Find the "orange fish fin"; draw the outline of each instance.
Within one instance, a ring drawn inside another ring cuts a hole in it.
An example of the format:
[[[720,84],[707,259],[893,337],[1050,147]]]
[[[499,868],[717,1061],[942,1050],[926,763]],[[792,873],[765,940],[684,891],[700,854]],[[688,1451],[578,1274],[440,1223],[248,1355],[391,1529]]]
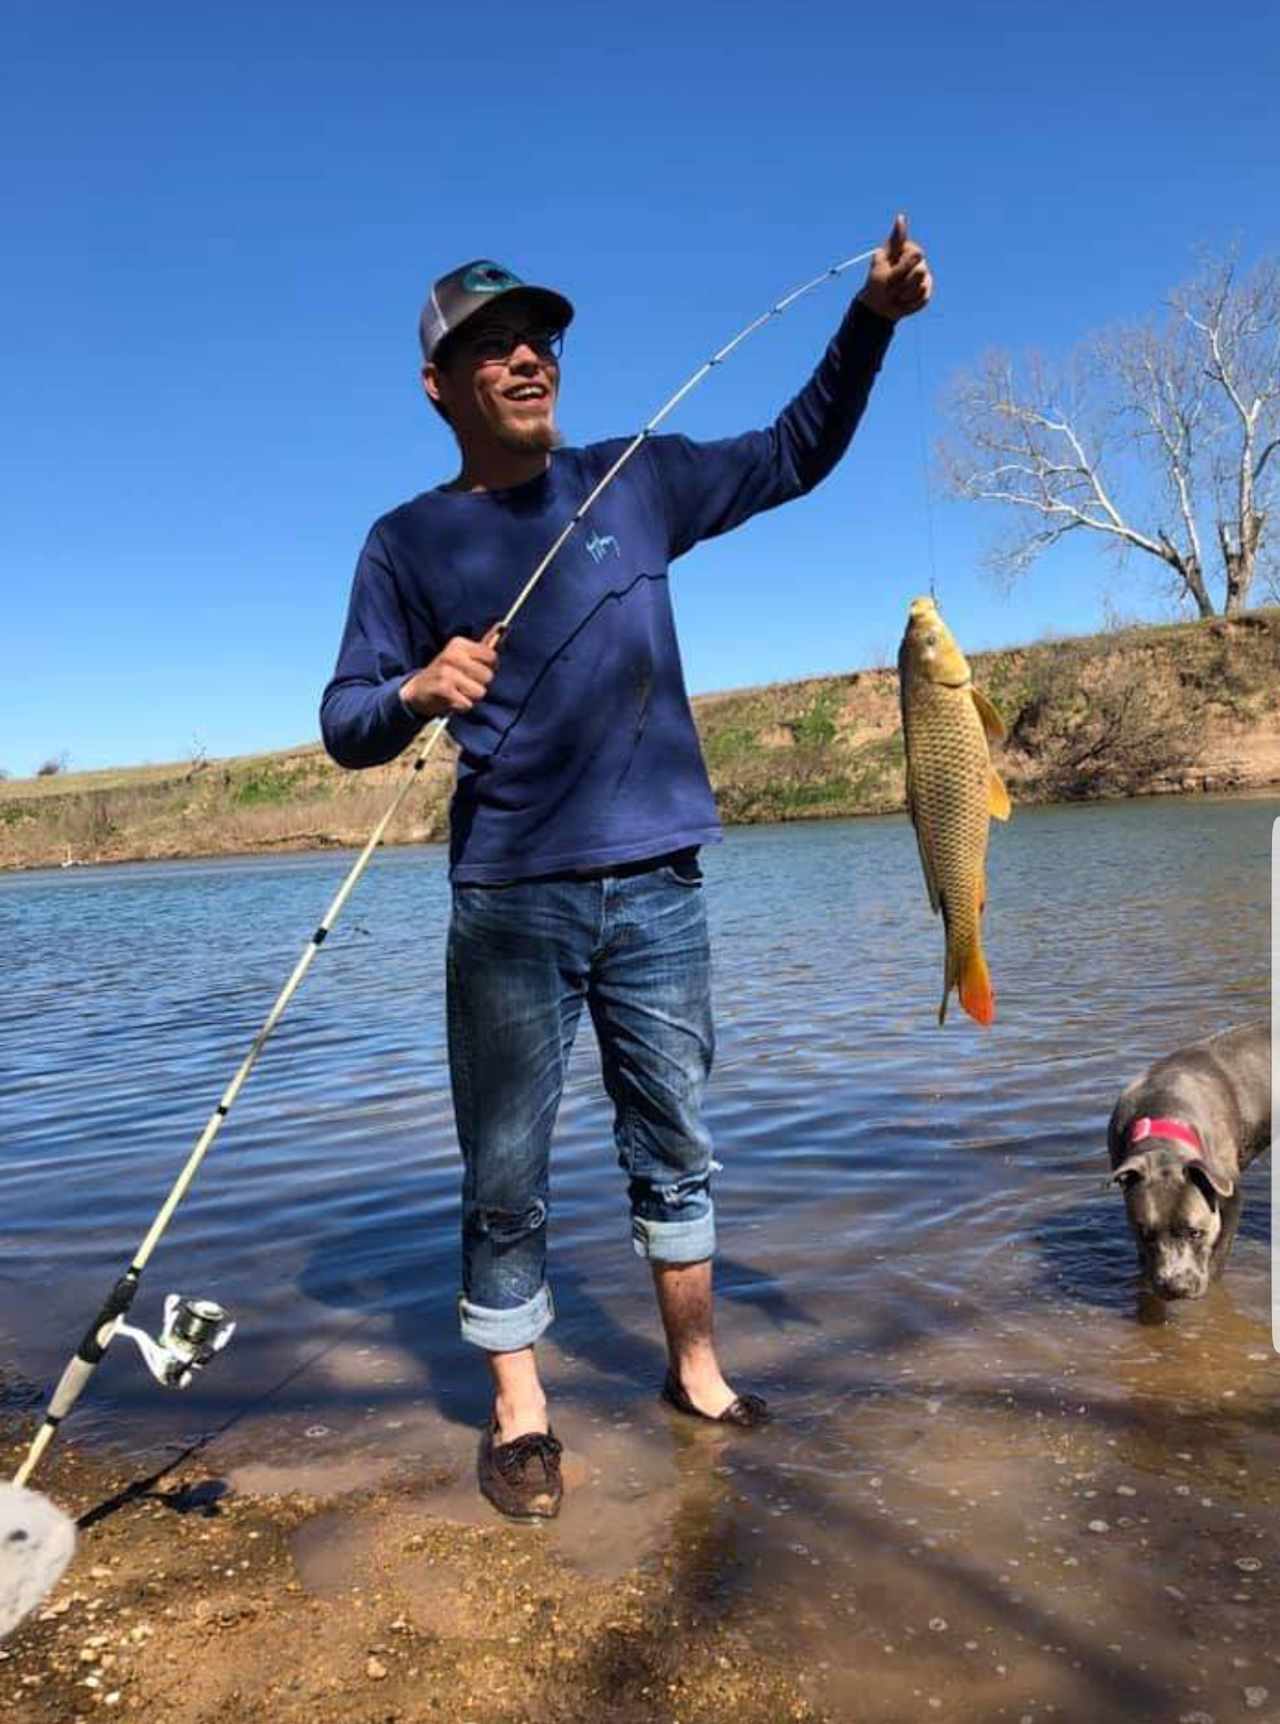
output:
[[[990,739],[1000,741],[1005,739],[1007,732],[1003,718],[994,704],[979,688],[971,685],[969,692],[982,721],[985,732]]]
[[[959,967],[958,986],[961,1005],[971,1018],[982,1025],[991,1025],[995,1020],[995,997],[987,964],[980,949],[975,946],[964,958]]]
[[[1001,821],[1007,821],[1010,817],[1012,810],[1011,800],[1006,787],[993,765],[990,769],[988,780],[988,810],[991,817]]]

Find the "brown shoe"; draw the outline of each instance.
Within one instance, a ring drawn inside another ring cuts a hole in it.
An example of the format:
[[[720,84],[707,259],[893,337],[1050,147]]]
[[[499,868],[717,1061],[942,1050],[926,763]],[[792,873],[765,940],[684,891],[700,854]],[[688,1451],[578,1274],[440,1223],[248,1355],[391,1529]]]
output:
[[[686,1393],[673,1372],[668,1370],[661,1392],[661,1398],[681,1413],[711,1422],[748,1429],[765,1425],[770,1419],[767,1403],[762,1396],[748,1393],[739,1396],[719,1415],[709,1415],[699,1410]]]
[[[551,1432],[525,1434],[506,1444],[495,1443],[496,1429],[492,1422],[483,1436],[478,1459],[478,1481],[481,1492],[501,1513],[515,1519],[533,1520],[554,1518],[559,1513],[563,1492],[560,1461],[562,1446]]]

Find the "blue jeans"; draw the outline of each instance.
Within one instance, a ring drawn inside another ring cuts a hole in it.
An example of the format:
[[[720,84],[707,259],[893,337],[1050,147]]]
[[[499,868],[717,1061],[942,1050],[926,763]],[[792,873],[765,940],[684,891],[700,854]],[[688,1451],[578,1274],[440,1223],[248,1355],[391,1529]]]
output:
[[[653,1261],[678,1264],[707,1260],[715,1249],[710,1138],[701,1120],[701,1100],[714,1055],[706,919],[697,860],[684,859],[646,871],[591,879],[557,878],[493,886],[455,886],[447,956],[449,1052],[455,1114],[464,1164],[461,1323],[463,1337],[490,1352],[514,1351],[535,1342],[554,1318],[545,1272],[550,1146],[566,1068],[584,1002],[590,1010],[600,1045],[604,1083],[614,1106],[617,1158],[628,1177],[634,1250]]]

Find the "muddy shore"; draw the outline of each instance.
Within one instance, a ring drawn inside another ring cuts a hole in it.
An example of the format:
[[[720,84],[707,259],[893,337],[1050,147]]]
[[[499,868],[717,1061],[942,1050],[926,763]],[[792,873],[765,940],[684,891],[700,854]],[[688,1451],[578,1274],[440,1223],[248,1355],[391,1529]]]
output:
[[[82,1523],[77,1553],[59,1588],[0,1648],[0,1715],[27,1724],[70,1724],[118,1714],[164,1724],[243,1724],[267,1718],[286,1724],[390,1724],[418,1719],[440,1724],[617,1720],[820,1720],[827,1716],[806,1694],[806,1674],[761,1657],[717,1608],[715,1573],[699,1569],[696,1539],[679,1561],[666,1556],[605,1586],[558,1563],[538,1529],[493,1523],[467,1527],[432,1518],[415,1499],[415,1484],[345,1494],[339,1501],[299,1495],[257,1497],[230,1490],[205,1457],[193,1456],[160,1476],[130,1473],[66,1445],[52,1454],[36,1483]],[[4,1446],[6,1469],[14,1469],[25,1447],[11,1423]]]
[[[679,1485],[664,1507],[659,1536],[596,1565],[543,1529],[505,1525],[476,1500],[469,1466],[452,1463],[336,1480],[329,1495],[269,1488],[219,1455],[219,1443],[148,1467],[56,1446],[35,1482],[82,1522],[78,1554],[53,1596],[0,1649],[0,1716],[27,1724],[79,1724],[116,1714],[160,1724],[417,1724],[738,1723],[888,1724],[919,1719],[1215,1724],[1239,1717],[1280,1719],[1280,1488],[1277,1484],[1274,1361],[1252,1339],[1205,1393],[1173,1404],[1121,1383],[1110,1406],[1085,1405],[1068,1385],[1029,1382],[993,1398],[987,1423],[955,1444],[921,1402],[922,1423],[946,1440],[931,1462],[869,1477],[840,1535],[853,1581],[792,1582],[750,1558],[752,1522],[788,1505],[759,1491],[772,1478],[793,1501],[807,1485],[785,1462],[795,1443],[785,1424],[727,1442],[708,1427],[677,1431]],[[570,1501],[587,1520],[577,1551],[589,1553],[600,1450],[571,1430],[565,1459]],[[33,1420],[8,1421],[3,1465],[14,1468]],[[866,1443],[875,1445],[875,1405],[867,1404]]]

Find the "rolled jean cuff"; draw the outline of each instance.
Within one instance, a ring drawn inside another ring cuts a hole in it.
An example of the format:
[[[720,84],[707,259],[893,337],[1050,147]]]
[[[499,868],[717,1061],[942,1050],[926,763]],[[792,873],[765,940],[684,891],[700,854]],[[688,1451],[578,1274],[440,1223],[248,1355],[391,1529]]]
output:
[[[549,1288],[545,1283],[532,1298],[515,1308],[501,1310],[475,1305],[460,1295],[458,1303],[462,1339],[490,1352],[508,1352],[520,1350],[535,1343],[554,1320],[554,1307]]]
[[[714,1256],[716,1244],[714,1209],[709,1205],[705,1214],[690,1219],[675,1221],[651,1220],[633,1215],[631,1220],[633,1248],[637,1256],[659,1263],[684,1264],[703,1261]]]

